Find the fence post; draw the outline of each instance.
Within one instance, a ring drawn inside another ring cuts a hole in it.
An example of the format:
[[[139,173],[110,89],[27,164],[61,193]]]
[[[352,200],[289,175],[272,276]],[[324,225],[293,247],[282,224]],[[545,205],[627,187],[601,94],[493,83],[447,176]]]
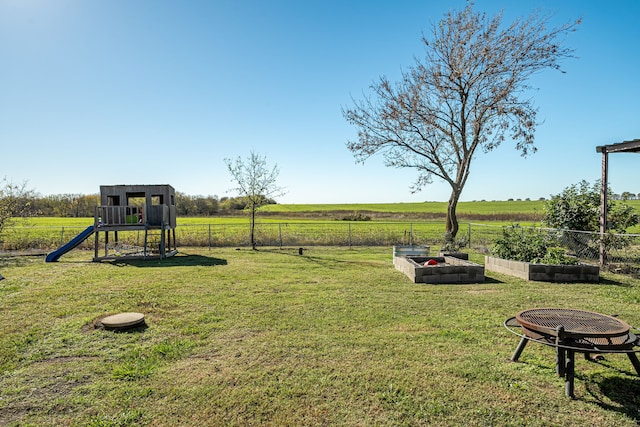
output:
[[[64,225],[61,229],[60,245],[61,247],[64,243]]]
[[[348,244],[350,249],[352,246],[351,228],[351,224],[349,222],[348,225]]]
[[[412,227],[412,223],[410,223],[409,238],[409,246],[412,246],[413,244],[413,236]]]
[[[283,245],[282,234],[282,230],[281,223],[278,223],[279,235],[279,240],[280,248],[281,250]]]
[[[471,248],[471,223],[468,223],[468,248]]]
[[[208,224],[208,249],[211,250],[211,224]]]

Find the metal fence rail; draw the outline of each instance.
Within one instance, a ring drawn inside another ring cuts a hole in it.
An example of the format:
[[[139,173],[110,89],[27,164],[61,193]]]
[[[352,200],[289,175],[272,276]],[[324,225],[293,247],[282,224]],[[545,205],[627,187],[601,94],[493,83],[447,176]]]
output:
[[[363,246],[428,245],[436,252],[444,242],[445,222],[427,222],[327,221],[323,222],[296,222],[256,223],[256,238],[259,246]],[[249,224],[180,224],[176,229],[176,246],[225,247],[234,246],[249,247]],[[0,240],[0,250],[37,250],[48,251],[63,245],[83,230],[84,226],[70,227],[17,226],[5,230]],[[538,231],[546,233],[557,242],[557,246],[563,247],[586,262],[598,263],[600,233],[538,228]],[[608,264],[619,270],[640,271],[640,234],[613,234],[606,237]],[[502,236],[504,226],[470,223],[461,223],[458,235],[467,238],[469,247],[477,251],[490,253],[496,240]],[[145,232],[139,230],[119,233],[119,243],[127,245],[141,246]],[[92,250],[95,239],[89,238],[80,246]]]
[[[259,246],[302,246],[307,245],[356,246],[379,246],[403,244],[408,245],[434,245],[443,243],[445,222],[353,222],[329,221],[327,222],[304,222],[256,223],[256,238]],[[187,224],[176,227],[176,241],[179,246],[223,247],[228,246],[250,246],[248,224]],[[0,241],[0,250],[15,250],[30,249],[51,250],[63,245],[83,230],[86,226],[45,227],[41,226],[17,226],[5,230]],[[144,231],[120,231],[119,238],[120,242],[135,244],[143,237]],[[470,233],[471,229],[470,224],[462,224],[460,230],[461,235]],[[87,239],[80,247],[93,248],[94,239]]]
[[[259,246],[320,246],[324,245],[333,246],[379,246],[403,244],[431,244],[437,241],[442,241],[444,231],[444,223],[354,222],[335,222],[326,222],[260,223],[256,225],[256,239]],[[248,224],[203,224],[201,225],[182,225],[176,228],[176,237],[178,245],[218,247],[229,246],[250,246]]]

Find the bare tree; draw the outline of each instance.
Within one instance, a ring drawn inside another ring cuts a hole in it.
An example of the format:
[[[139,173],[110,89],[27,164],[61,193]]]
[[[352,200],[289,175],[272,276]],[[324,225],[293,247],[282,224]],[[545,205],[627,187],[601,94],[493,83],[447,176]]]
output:
[[[537,110],[531,98],[523,98],[531,87],[526,83],[531,75],[544,69],[560,69],[559,61],[573,56],[573,50],[561,46],[564,36],[575,30],[580,21],[548,30],[550,17],[536,12],[526,19],[519,19],[506,27],[502,28],[502,13],[490,18],[474,11],[472,2],[459,12],[449,12],[441,22],[432,27],[431,40],[423,35],[425,57],[403,73],[400,82],[392,83],[384,76],[370,86],[373,96],[367,96],[350,108],[342,108],[345,119],[358,128],[358,139],[347,143],[348,148],[360,163],[377,153],[383,154],[387,166],[418,169],[418,176],[411,188],[416,193],[436,177],[448,183],[451,188],[446,219],[446,232],[455,238],[458,230],[456,206],[469,176],[472,160],[478,149],[488,152],[500,145],[509,135],[523,156],[535,152],[534,137]]]
[[[5,228],[10,226],[15,218],[26,216],[31,212],[30,208],[31,200],[33,197],[33,190],[26,190],[26,181],[21,184],[16,184],[4,177],[0,182],[0,236]]]
[[[266,156],[261,156],[252,151],[244,161],[240,156],[234,160],[226,158],[224,160],[227,167],[232,176],[233,180],[238,186],[232,190],[238,191],[239,195],[246,198],[247,202],[246,206],[250,213],[250,239],[252,247],[255,251],[257,245],[255,234],[255,219],[258,208],[267,203],[269,199],[277,197],[283,194],[283,189],[275,184],[279,173],[277,165],[270,169],[267,165]]]

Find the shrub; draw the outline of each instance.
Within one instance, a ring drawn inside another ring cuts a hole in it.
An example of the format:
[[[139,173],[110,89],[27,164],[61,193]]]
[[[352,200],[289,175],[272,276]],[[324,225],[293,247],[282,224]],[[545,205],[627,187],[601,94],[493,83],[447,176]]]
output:
[[[494,255],[501,258],[527,262],[547,264],[561,264],[570,265],[579,263],[577,258],[566,255],[565,249],[554,245],[554,240],[544,231],[531,228],[523,228],[516,225],[503,228],[503,234],[501,238],[496,241],[493,250]]]
[[[347,215],[342,218],[343,221],[370,221],[371,219],[370,215],[365,215],[359,212],[354,212],[354,213]]]
[[[578,264],[578,259],[567,255],[564,248],[560,247],[549,247],[544,257],[532,260],[533,263],[547,264],[560,265],[558,264],[567,265],[573,265]]]
[[[600,225],[600,208],[601,202],[600,188],[601,184],[598,180],[591,186],[585,180],[566,188],[558,195],[553,196],[545,205],[544,223],[550,227],[561,229],[583,231],[599,231]],[[607,206],[607,231],[612,231],[623,234],[629,228],[639,223],[639,216],[632,207],[623,202],[615,203],[612,199]]]
[[[493,252],[497,257],[519,261],[530,262],[535,259],[543,259],[547,253],[547,249],[550,245],[550,240],[547,235],[538,230],[530,228],[523,228],[516,225],[503,228],[502,233],[502,237],[495,242]]]
[[[601,182],[597,181],[592,185],[584,180],[579,183],[565,188],[561,194],[553,196],[545,204],[544,223],[550,227],[564,230],[598,232],[600,224],[601,194]],[[615,203],[611,201],[607,207],[607,236],[604,242],[607,250],[624,248],[629,243],[628,239],[620,238],[611,234],[612,231],[622,234],[630,227],[638,224],[639,218],[632,207],[623,202]],[[594,236],[587,237],[578,233],[564,232],[564,238],[572,251],[580,257],[597,257],[600,237]]]

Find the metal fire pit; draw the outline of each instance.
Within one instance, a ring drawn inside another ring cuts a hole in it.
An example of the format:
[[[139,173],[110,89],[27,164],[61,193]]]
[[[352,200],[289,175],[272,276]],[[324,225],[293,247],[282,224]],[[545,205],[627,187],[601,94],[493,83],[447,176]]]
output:
[[[515,316],[516,320],[522,327],[535,332],[557,336],[559,325],[564,329],[564,337],[573,336],[581,338],[588,337],[602,337],[606,338],[623,336],[629,333],[630,326],[621,320],[614,317],[588,311],[572,309],[544,308],[532,309],[522,311]]]
[[[521,311],[516,316],[506,320],[504,324],[509,331],[522,338],[511,359],[517,362],[528,341],[533,341],[556,348],[556,370],[559,376],[565,376],[565,389],[567,396],[574,398],[574,380],[575,352],[584,353],[587,360],[593,360],[589,353],[623,353],[627,354],[636,371],[640,376],[640,362],[637,357],[635,347],[640,345],[639,338],[630,331],[631,327],[623,321],[612,316],[582,310],[555,308],[539,308]],[[520,328],[521,332],[517,332],[514,328]]]

